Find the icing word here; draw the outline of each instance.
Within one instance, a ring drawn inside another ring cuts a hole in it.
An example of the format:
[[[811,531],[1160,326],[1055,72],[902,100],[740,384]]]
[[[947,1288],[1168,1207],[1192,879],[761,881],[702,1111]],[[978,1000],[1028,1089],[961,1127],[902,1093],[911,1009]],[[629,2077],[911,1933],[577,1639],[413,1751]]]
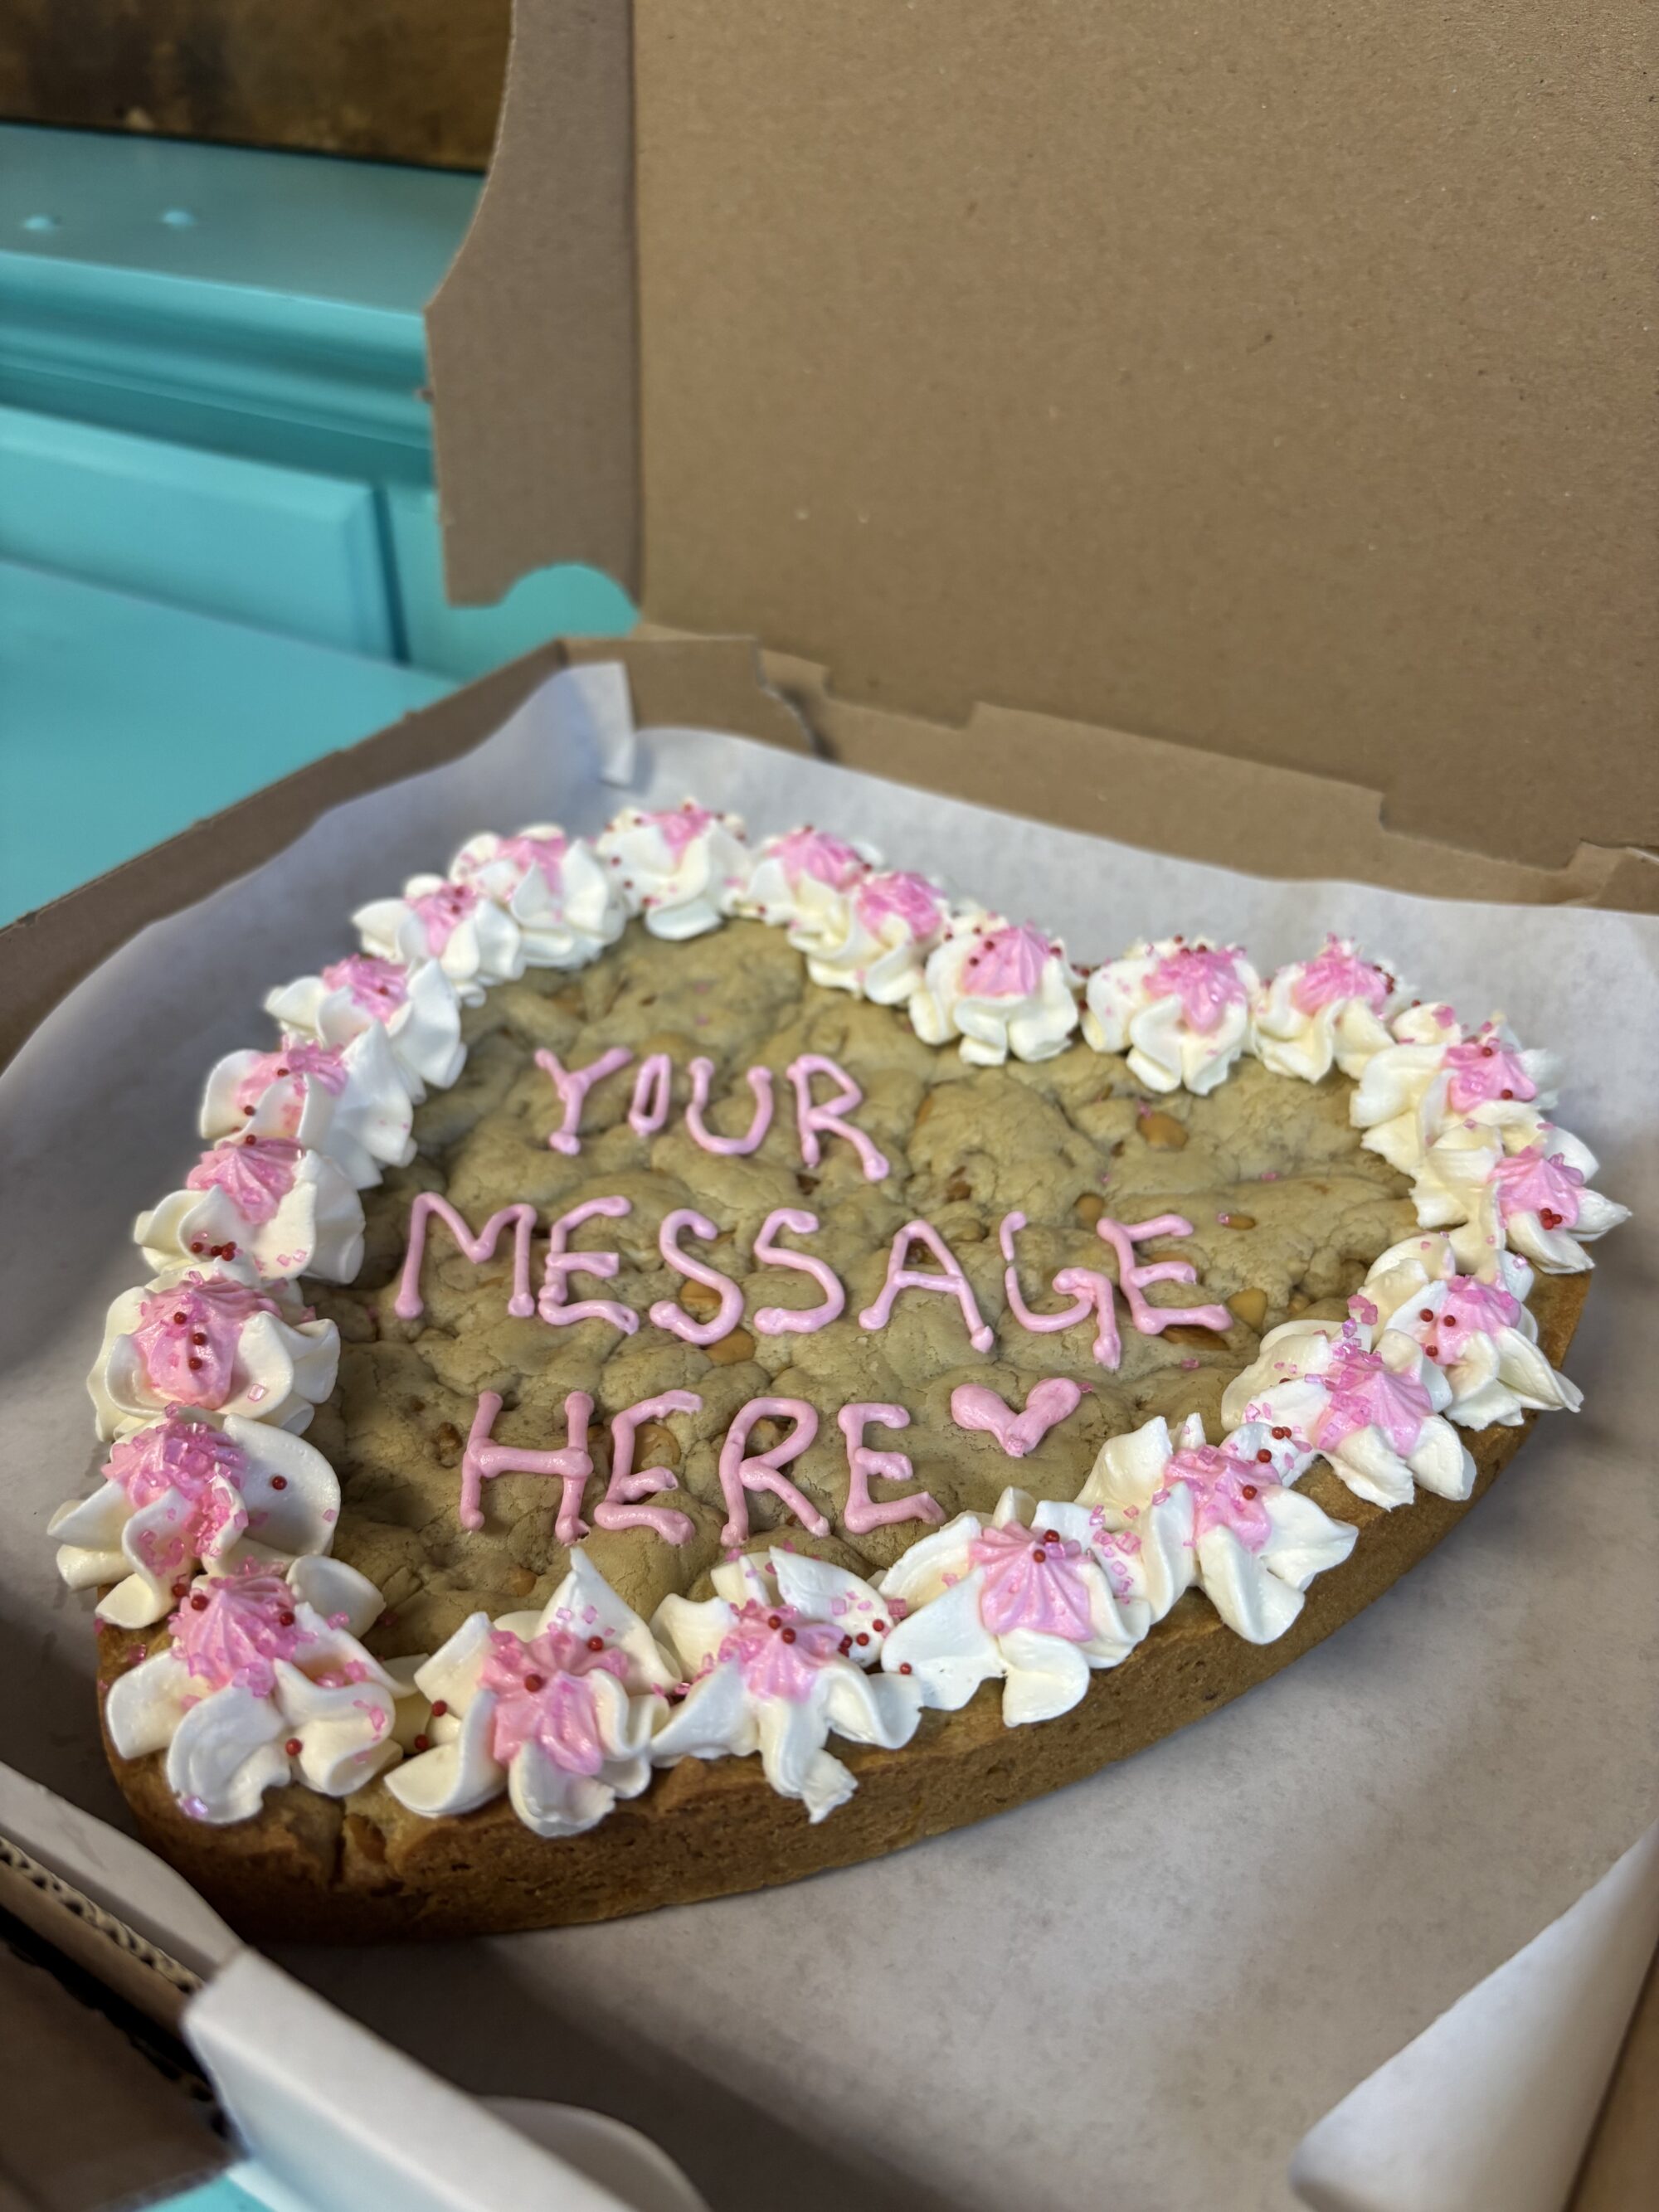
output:
[[[592,1319],[630,1335],[641,1328],[641,1314],[616,1298],[571,1297],[573,1277],[612,1281],[623,1264],[615,1251],[568,1249],[570,1236],[591,1220],[627,1218],[632,1203],[619,1194],[586,1200],[550,1223],[540,1291],[532,1297],[530,1285],[534,1208],[524,1201],[499,1209],[476,1233],[446,1199],[422,1192],[412,1203],[406,1253],[393,1305],[398,1317],[412,1322],[424,1311],[421,1273],[429,1224],[442,1224],[464,1256],[476,1267],[492,1258],[504,1233],[512,1237],[511,1316],[561,1328]],[[1053,1311],[1033,1310],[1020,1288],[1013,1240],[1027,1221],[1023,1212],[1010,1212],[1000,1225],[1007,1315],[1026,1334],[1049,1334],[1091,1321],[1093,1358],[1115,1370],[1122,1358],[1115,1304],[1121,1295],[1137,1333],[1154,1336],[1173,1324],[1226,1333],[1234,1318],[1224,1305],[1152,1306],[1144,1293],[1151,1285],[1195,1280],[1193,1263],[1176,1258],[1138,1261],[1137,1248],[1150,1240],[1192,1235],[1190,1221],[1171,1213],[1128,1225],[1102,1217],[1095,1232],[1115,1256],[1116,1276],[1079,1267],[1063,1267],[1053,1277],[1052,1291],[1072,1301]],[[894,1233],[881,1290],[856,1318],[865,1331],[885,1329],[902,1294],[933,1293],[956,1303],[970,1348],[988,1355],[997,1341],[968,1276],[940,1232],[928,1223],[913,1219]],[[657,1234],[661,1261],[672,1272],[714,1295],[716,1307],[701,1321],[674,1300],[659,1299],[648,1308],[651,1324],[694,1346],[707,1346],[727,1336],[744,1318],[744,1295],[738,1282],[684,1246],[686,1237],[712,1244],[720,1236],[714,1223],[691,1207],[667,1213]],[[762,1305],[750,1319],[761,1336],[816,1332],[845,1312],[846,1290],[824,1261],[779,1242],[783,1232],[807,1237],[818,1231],[818,1217],[801,1208],[782,1206],[765,1217],[752,1249],[759,1263],[807,1275],[823,1294],[820,1302],[804,1310]],[[929,1268],[909,1264],[916,1247],[937,1264]]]

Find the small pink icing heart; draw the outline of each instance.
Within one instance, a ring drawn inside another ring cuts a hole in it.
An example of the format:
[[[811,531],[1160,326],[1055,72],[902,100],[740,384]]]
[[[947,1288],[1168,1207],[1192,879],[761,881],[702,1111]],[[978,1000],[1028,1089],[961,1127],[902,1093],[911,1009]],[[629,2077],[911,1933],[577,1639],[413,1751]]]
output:
[[[1020,1459],[1036,1446],[1048,1430],[1066,1418],[1081,1401],[1085,1387],[1067,1378],[1048,1377],[1030,1390],[1024,1411],[1017,1415],[1000,1396],[987,1386],[974,1384],[959,1385],[951,1394],[951,1412],[954,1423],[966,1429],[985,1431],[994,1435],[1006,1455]]]

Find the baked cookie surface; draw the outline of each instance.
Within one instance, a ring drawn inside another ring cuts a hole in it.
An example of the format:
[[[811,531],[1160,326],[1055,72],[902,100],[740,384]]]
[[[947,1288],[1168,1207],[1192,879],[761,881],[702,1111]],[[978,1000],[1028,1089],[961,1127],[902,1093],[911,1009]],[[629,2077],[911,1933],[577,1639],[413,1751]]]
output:
[[[270,994],[279,1046],[229,1055],[209,1077],[198,1166],[136,1226],[153,1279],[115,1302],[89,1387],[110,1453],[102,1488],[53,1519],[65,1579],[98,1590],[106,1740],[144,1832],[242,1928],[293,1935],[453,1934],[597,1918],[775,1882],[892,1850],[1079,1778],[1250,1687],[1352,1615],[1431,1547],[1503,1467],[1539,1411],[1579,1402],[1559,1367],[1583,1301],[1584,1245],[1624,1214],[1588,1186],[1594,1159],[1548,1118],[1553,1066],[1494,1021],[1469,1030],[1342,941],[1261,982],[1238,950],[1173,937],[1079,971],[1060,944],[805,830],[747,848],[738,824],[690,805],[665,815],[624,814],[591,847],[550,827],[470,841],[452,867],[359,913],[364,951]]]

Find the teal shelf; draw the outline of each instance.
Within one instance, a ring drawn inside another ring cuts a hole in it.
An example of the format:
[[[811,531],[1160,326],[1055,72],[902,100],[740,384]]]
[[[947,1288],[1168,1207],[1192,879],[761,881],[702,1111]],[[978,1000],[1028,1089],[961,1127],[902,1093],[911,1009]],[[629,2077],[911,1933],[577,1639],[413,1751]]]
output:
[[[325,753],[345,746],[453,688],[447,678],[175,608],[11,563],[0,562],[0,696],[6,720],[0,743],[0,923],[15,918]]]

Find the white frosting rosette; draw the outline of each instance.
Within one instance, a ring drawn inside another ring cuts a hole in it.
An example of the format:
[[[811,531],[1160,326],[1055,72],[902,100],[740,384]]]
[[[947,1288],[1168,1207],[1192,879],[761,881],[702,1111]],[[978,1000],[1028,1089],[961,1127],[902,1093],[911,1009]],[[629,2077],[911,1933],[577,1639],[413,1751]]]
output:
[[[71,1589],[113,1584],[95,1608],[100,1616],[127,1629],[148,1626],[167,1613],[198,1565],[222,1574],[235,1572],[246,1559],[285,1563],[299,1555],[329,1552],[339,1505],[338,1481],[326,1460],[313,1447],[284,1430],[231,1416],[221,1426],[175,1406],[158,1420],[116,1441],[96,1492],[59,1507],[46,1531],[58,1540],[58,1571]]]
[[[377,1185],[385,1165],[406,1165],[414,1157],[412,1096],[382,1026],[371,1023],[344,1047],[322,1047],[301,1039],[287,1039],[273,1051],[239,1051],[223,1057],[210,1072],[199,1120],[200,1133],[210,1141],[234,1133],[287,1139],[332,1157],[358,1189]]]
[[[609,1814],[617,1799],[636,1797],[649,1783],[652,1729],[678,1675],[642,1620],[625,1606],[580,1548],[572,1553],[570,1570],[540,1613],[475,1613],[415,1673],[416,1686],[430,1704],[419,1751],[388,1779],[388,1788],[409,1810],[427,1818],[464,1814],[507,1791],[520,1820],[540,1837],[567,1837],[590,1830]]]
[[[1063,945],[1028,924],[1014,925],[994,915],[957,914],[926,962],[921,984],[908,1000],[908,1016],[918,1037],[936,1045],[959,1037],[962,1059],[978,1066],[1001,1066],[1011,1054],[1024,1061],[1042,1061],[1062,1051],[1078,1026],[1080,977],[1069,963]]]
[[[872,871],[862,876],[838,902],[828,902],[811,923],[803,921],[791,929],[791,942],[805,953],[810,977],[821,987],[847,989],[877,1005],[902,1004],[923,988],[927,959],[939,940],[950,912],[944,895],[924,878],[909,872]]]
[[[351,916],[366,952],[410,967],[429,960],[437,962],[465,1004],[479,1004],[487,987],[520,977],[526,964],[520,932],[514,917],[476,885],[425,872],[408,878],[402,896],[371,902]]]
[[[398,1702],[410,1695],[407,1662],[390,1669],[374,1658],[357,1639],[383,1608],[380,1592],[362,1576],[337,1559],[307,1557],[295,1559],[283,1575],[252,1559],[230,1576],[198,1577],[173,1617],[169,1645],[117,1678],[106,1695],[105,1718],[114,1751],[128,1760],[165,1750],[167,1783],[187,1815],[210,1825],[228,1825],[255,1815],[266,1790],[296,1780],[320,1794],[340,1798],[367,1783],[400,1753],[395,1734]]]
[[[956,1711],[988,1680],[1003,1678],[1002,1718],[1010,1727],[1056,1717],[1083,1698],[1091,1670],[1117,1666],[1145,1637],[1152,1620],[1133,1549],[1116,1543],[1088,1506],[1035,1500],[1012,1486],[1003,1492],[990,1522],[965,1512],[910,1547],[879,1580],[881,1600],[901,1615],[883,1646],[883,1668],[915,1679],[926,1705]]]
[[[708,932],[732,913],[748,880],[751,856],[744,842],[744,826],[738,817],[706,810],[688,799],[679,808],[647,811],[629,807],[619,812],[596,841],[596,852],[629,914],[641,916],[649,933],[663,939],[678,941]]]
[[[1149,1090],[1166,1093],[1182,1087],[1200,1097],[1214,1090],[1231,1070],[1249,1040],[1251,1004],[1260,992],[1260,980],[1238,948],[1217,947],[1205,938],[1137,942],[1121,958],[1099,966],[1087,979],[1083,1023],[1085,1038],[1097,1051],[1126,1054],[1129,1069]]]
[[[455,883],[472,885],[510,914],[519,930],[526,964],[570,969],[590,962],[623,933],[629,910],[608,870],[587,842],[569,837],[558,824],[538,823],[506,837],[486,832],[471,838],[454,857],[449,874]]]
[[[660,1727],[651,1747],[653,1764],[759,1753],[767,1780],[778,1794],[802,1801],[813,1824],[854,1795],[854,1776],[824,1747],[832,1732],[858,1742],[897,1749],[913,1735],[921,1711],[919,1686],[907,1678],[865,1673],[881,1656],[890,1611],[868,1583],[829,1563],[773,1547],[765,1561],[754,1553],[724,1561],[713,1571],[716,1596],[697,1604],[674,1595],[664,1600],[653,1620],[653,1632],[678,1657],[690,1688]]]
[[[832,940],[844,933],[849,894],[871,871],[877,857],[872,848],[856,846],[808,825],[765,840],[751,858],[747,884],[733,896],[732,913],[788,929],[790,942],[802,951],[827,936]]]
[[[181,1189],[172,1193],[136,1220],[133,1234],[155,1272],[220,1261],[249,1260],[260,1277],[277,1279],[308,1274],[340,1283],[353,1280],[362,1262],[364,1224],[362,1204],[349,1176],[333,1158],[285,1139],[228,1137],[203,1154]]]
[[[1312,1456],[1279,1426],[1249,1422],[1212,1447],[1206,1443],[1201,1416],[1193,1414],[1173,1437],[1161,1416],[1103,1444],[1077,1503],[1094,1508],[1133,1563],[1154,1620],[1161,1620],[1188,1588],[1202,1589],[1225,1624],[1245,1640],[1260,1644],[1275,1641],[1297,1620],[1311,1580],[1346,1559],[1358,1537],[1357,1528],[1334,1520],[1291,1486]]]
[[[1476,1471],[1473,1458],[1443,1413],[1452,1403],[1452,1385],[1418,1342],[1397,1329],[1383,1329],[1372,1347],[1373,1322],[1352,1319],[1346,1322],[1291,1321],[1267,1333],[1255,1364],[1229,1385],[1222,1399],[1222,1417],[1231,1428],[1257,1422],[1290,1429],[1290,1441],[1318,1452],[1356,1495],[1387,1510],[1411,1502],[1414,1483],[1455,1502],[1469,1497]],[[1352,1305],[1374,1317],[1376,1310],[1361,1296]]]
[[[208,1273],[194,1268],[170,1272],[117,1297],[108,1310],[103,1342],[88,1380],[100,1438],[108,1441],[178,1405],[301,1431],[335,1385],[339,1339],[333,1321],[315,1319],[289,1284],[259,1284],[246,1261],[223,1262]]]
[[[1378,1310],[1378,1327],[1409,1335],[1444,1374],[1453,1391],[1447,1415],[1454,1423],[1476,1430],[1495,1424],[1518,1425],[1527,1410],[1578,1410],[1583,1395],[1575,1384],[1553,1369],[1537,1344],[1537,1322],[1523,1303],[1532,1274],[1525,1262],[1505,1252],[1488,1255],[1488,1276],[1462,1274],[1452,1242],[1443,1235],[1404,1240],[1379,1257],[1367,1276],[1363,1295]]]
[[[1350,1105],[1350,1121],[1364,1133],[1361,1142],[1408,1176],[1421,1174],[1431,1146],[1447,1132],[1534,1131],[1553,1099],[1554,1060],[1548,1053],[1523,1049],[1498,1017],[1466,1036],[1448,1006],[1410,1008],[1394,1023],[1394,1042],[1367,1060]]]
[[[1251,1012],[1250,1048],[1273,1073],[1308,1081],[1321,1081],[1334,1065],[1347,1077],[1358,1080],[1371,1057],[1394,1042],[1385,1022],[1401,989],[1394,972],[1361,957],[1352,940],[1330,935],[1318,957],[1279,969],[1257,993]]]
[[[1546,1273],[1589,1271],[1595,1263],[1584,1247],[1629,1218],[1629,1210],[1589,1186],[1597,1165],[1595,1157],[1576,1136],[1547,1121],[1532,1127],[1451,1128],[1430,1148],[1412,1191],[1419,1221],[1425,1228],[1452,1227],[1452,1240],[1464,1267],[1479,1273],[1492,1251],[1510,1246]]]
[[[460,1037],[460,1000],[438,961],[425,958],[409,967],[373,955],[354,954],[268,993],[264,1005],[286,1033],[323,1046],[345,1047],[373,1024],[381,1027],[410,1097],[418,1103],[428,1086],[445,1090],[458,1079],[466,1056]]]

